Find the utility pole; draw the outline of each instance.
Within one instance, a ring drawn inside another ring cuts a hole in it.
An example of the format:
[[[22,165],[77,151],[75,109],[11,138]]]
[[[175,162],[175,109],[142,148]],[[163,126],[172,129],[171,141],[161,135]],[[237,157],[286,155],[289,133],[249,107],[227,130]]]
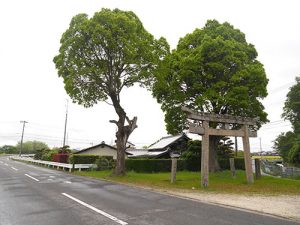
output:
[[[237,138],[235,135],[235,155],[237,158],[238,151],[238,147]]]
[[[259,138],[260,142],[260,147],[261,159],[262,157],[262,150],[261,137]]]
[[[25,121],[21,121],[19,122],[24,124],[23,125],[22,133],[20,146],[19,157],[21,157],[23,146],[23,138],[24,134],[25,124],[29,122]]]
[[[68,101],[67,99],[66,111],[65,122],[64,131],[63,146],[63,148],[66,144],[66,131],[67,125],[68,111]]]

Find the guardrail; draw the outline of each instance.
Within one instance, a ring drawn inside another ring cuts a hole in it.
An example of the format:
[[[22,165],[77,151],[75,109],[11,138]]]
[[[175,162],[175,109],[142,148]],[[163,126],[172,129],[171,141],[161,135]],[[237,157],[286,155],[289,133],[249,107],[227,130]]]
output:
[[[49,167],[50,169],[51,165],[54,169],[56,167],[57,169],[62,168],[63,170],[68,169],[70,173],[72,170],[73,169],[79,169],[80,172],[83,169],[87,169],[91,168],[95,166],[95,164],[71,164],[55,162],[50,161],[36,160],[29,157],[23,157],[15,156],[11,156],[10,159],[21,161],[23,161],[39,165],[45,165]]]

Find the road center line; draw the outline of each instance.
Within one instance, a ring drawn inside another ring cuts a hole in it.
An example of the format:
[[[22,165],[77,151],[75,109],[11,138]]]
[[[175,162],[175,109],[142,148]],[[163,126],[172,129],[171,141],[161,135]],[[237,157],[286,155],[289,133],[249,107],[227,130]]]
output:
[[[5,166],[10,166],[6,163],[4,163]]]
[[[24,175],[26,176],[38,182],[39,182],[39,180],[27,174]]]
[[[17,171],[19,170],[14,167],[11,167],[13,170]]]
[[[72,196],[65,193],[63,193],[61,194],[69,198],[86,207],[106,217],[122,225],[126,225],[129,224],[125,222],[121,220],[120,220],[113,216],[107,213],[92,206],[80,200],[75,198]]]

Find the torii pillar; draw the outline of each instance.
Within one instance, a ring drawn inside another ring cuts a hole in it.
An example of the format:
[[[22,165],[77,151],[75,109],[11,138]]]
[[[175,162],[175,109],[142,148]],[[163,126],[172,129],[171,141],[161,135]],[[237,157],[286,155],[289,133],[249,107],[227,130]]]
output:
[[[192,133],[198,134],[202,136],[202,142],[201,165],[201,186],[206,188],[209,184],[209,135],[220,136],[229,136],[242,137],[243,141],[244,155],[246,175],[248,184],[252,184],[254,182],[253,175],[251,158],[250,151],[249,137],[255,137],[257,136],[256,132],[249,132],[249,125],[256,125],[257,119],[241,117],[226,115],[221,115],[205,113],[199,113],[184,107],[181,109],[188,114],[188,119],[192,119],[198,123],[190,123],[189,127],[189,131]],[[218,129],[209,127],[209,122],[219,123],[222,127]],[[233,125],[239,125],[241,128],[237,130],[232,130]]]

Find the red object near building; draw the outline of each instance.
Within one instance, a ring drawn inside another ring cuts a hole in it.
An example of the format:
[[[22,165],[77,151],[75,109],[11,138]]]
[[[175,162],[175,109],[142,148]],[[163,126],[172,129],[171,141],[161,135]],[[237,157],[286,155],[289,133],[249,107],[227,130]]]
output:
[[[69,154],[63,153],[59,153],[61,154],[54,154],[52,160],[52,161],[57,162],[64,163],[68,163]]]

